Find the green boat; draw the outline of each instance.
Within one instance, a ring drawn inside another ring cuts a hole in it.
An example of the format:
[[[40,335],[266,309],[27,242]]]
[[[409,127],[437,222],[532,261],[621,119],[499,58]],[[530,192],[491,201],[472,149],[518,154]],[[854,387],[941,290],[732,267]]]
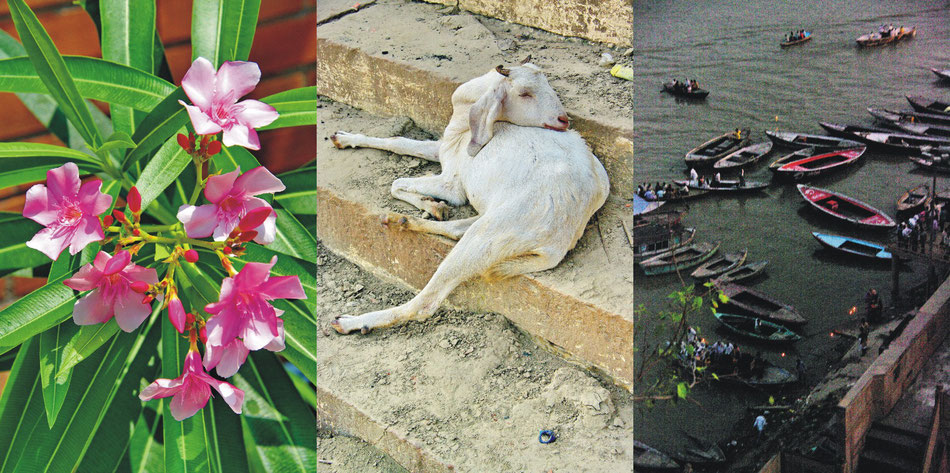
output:
[[[714,315],[718,321],[730,331],[738,335],[764,342],[775,343],[788,343],[797,341],[801,339],[799,335],[782,325],[764,320],[755,317],[717,312]]]
[[[711,243],[706,242],[702,243],[693,243],[653,257],[645,260],[639,263],[641,268],[646,275],[652,275],[668,273],[698,265],[704,262],[714,255],[718,249],[720,244],[719,242]]]

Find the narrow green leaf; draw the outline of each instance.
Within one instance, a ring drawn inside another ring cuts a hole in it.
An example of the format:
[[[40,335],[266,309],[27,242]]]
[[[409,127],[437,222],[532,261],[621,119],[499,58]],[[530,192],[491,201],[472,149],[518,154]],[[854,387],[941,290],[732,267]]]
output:
[[[318,329],[315,317],[315,304],[309,301],[298,301],[278,300],[273,302],[276,308],[284,311],[283,315],[285,335],[285,349],[280,353],[303,373],[312,383],[316,383],[316,369],[317,365],[316,358],[316,336]]]
[[[265,130],[296,126],[315,125],[317,121],[317,93],[315,85],[281,92],[261,99],[275,108],[280,115],[277,120],[266,126],[260,128],[261,131]]]
[[[195,0],[193,4],[192,19],[192,42],[193,60],[199,57],[206,57],[216,68],[226,61],[244,61],[248,59],[257,23],[261,0]]]
[[[242,173],[254,168],[261,166],[257,159],[245,148],[239,146],[223,147],[221,152],[211,158],[215,169],[224,173],[231,172],[239,167]]]
[[[316,215],[316,167],[309,165],[300,169],[284,173],[278,176],[287,188],[283,191],[274,195],[274,202],[296,215]]]
[[[274,208],[277,215],[276,225],[278,230],[276,234],[274,242],[266,246],[271,250],[293,256],[293,257],[307,261],[316,261],[317,249],[315,237],[289,212],[281,208]]]
[[[161,424],[162,412],[162,403],[157,403],[157,412],[151,409],[144,409],[136,424],[130,440],[129,451],[129,467],[127,471],[134,473],[164,473],[164,460],[163,445],[155,437],[159,437],[158,428]]]
[[[142,198],[142,207],[146,207],[170,185],[174,182],[184,169],[192,163],[192,158],[173,139],[164,143],[152,159],[148,163],[137,181],[137,186]]]
[[[29,339],[22,346],[15,360],[0,400],[0,432],[4,433],[0,438],[0,471],[2,471],[7,458],[11,457],[11,447],[18,441],[18,437],[24,434],[19,430],[19,426],[25,422],[38,420],[42,414],[42,402],[40,398],[39,361],[39,341],[35,339]],[[35,419],[28,416],[28,408],[32,406]]]
[[[74,162],[81,171],[86,173],[99,171],[100,165],[91,155],[75,150],[59,146],[36,143],[31,143],[11,142],[13,143],[0,143],[0,188],[9,187],[32,182],[45,180],[46,172],[50,169],[61,166],[67,162]]]
[[[153,74],[155,56],[153,52],[155,30],[155,0],[102,0],[104,15],[102,15],[102,55],[104,59],[135,68]],[[110,110],[115,129],[131,134],[135,129],[136,115],[134,110],[127,106],[112,104]]]
[[[102,143],[102,136],[94,123],[91,115],[68,71],[64,61],[36,16],[23,0],[8,0],[11,15],[21,40],[37,73],[49,92],[59,105],[69,121],[74,124],[88,144],[98,148]]]
[[[65,370],[61,369],[61,352],[64,344],[60,341],[66,339],[74,331],[72,327],[79,327],[69,320],[42,333],[39,337],[40,365],[40,374],[44,404],[49,428],[53,427],[57,416],[64,401],[71,377],[72,369]]]
[[[178,133],[187,131],[184,127],[190,122],[186,109],[177,102],[181,100],[188,100],[184,92],[180,87],[172,92],[145,117],[133,139],[136,144],[134,148],[126,157],[121,168],[125,169],[143,159]]]
[[[15,213],[1,212],[0,217],[0,270],[19,268],[30,268],[48,263],[49,259],[46,255],[34,249],[27,247],[26,243],[43,227],[38,224]]]
[[[685,382],[681,382],[677,384],[677,396],[682,399],[686,399],[688,395],[688,387],[686,383]]]
[[[110,136],[110,137],[106,139],[104,144],[97,150],[97,153],[101,153],[116,150],[123,150],[135,147],[136,143],[132,139],[125,131],[117,131]]]
[[[61,283],[67,278],[64,276],[51,282],[18,300],[0,312],[0,353],[4,353],[28,339],[66,320],[71,314],[75,300],[71,289]]]

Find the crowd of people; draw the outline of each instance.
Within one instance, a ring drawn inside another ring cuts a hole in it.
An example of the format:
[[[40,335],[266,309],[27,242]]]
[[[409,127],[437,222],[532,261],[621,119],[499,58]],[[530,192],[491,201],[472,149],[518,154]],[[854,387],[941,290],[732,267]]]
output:
[[[698,81],[689,79],[687,78],[685,81],[681,82],[677,79],[673,78],[671,82],[671,88],[676,91],[680,91],[691,92],[699,89]]]
[[[897,228],[897,237],[898,247],[908,249],[915,252],[932,253],[936,250],[946,251],[950,246],[950,225],[947,213],[943,211],[944,204],[935,205],[931,203],[922,211],[901,222]]]
[[[688,186],[679,186],[671,183],[659,182],[654,183],[647,183],[638,185],[636,192],[638,196],[647,201],[666,200],[684,196],[689,194],[689,190]]]
[[[786,42],[789,42],[803,39],[806,35],[805,29],[803,29],[796,32],[794,31],[789,32],[786,36]]]
[[[742,350],[731,342],[727,343],[719,341],[712,344],[707,344],[704,339],[698,336],[696,331],[693,327],[689,327],[687,333],[686,340],[680,342],[680,358],[689,370],[694,370],[700,367],[706,367],[720,376],[725,375],[735,375],[741,377],[748,377],[761,378],[764,374],[767,363],[759,351],[754,356]]]

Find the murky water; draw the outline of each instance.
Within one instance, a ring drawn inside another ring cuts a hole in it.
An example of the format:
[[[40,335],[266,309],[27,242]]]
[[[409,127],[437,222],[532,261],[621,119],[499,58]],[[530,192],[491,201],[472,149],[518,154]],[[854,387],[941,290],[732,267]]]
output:
[[[950,100],[950,84],[940,83],[930,68],[950,69],[950,2],[919,1],[887,2],[730,0],[725,2],[635,1],[634,5],[635,47],[635,171],[638,181],[667,181],[684,176],[684,153],[709,138],[740,126],[751,128],[754,142],[765,141],[765,128],[822,134],[818,121],[873,125],[867,106],[910,109],[903,95],[922,95]],[[862,298],[869,287],[878,287],[888,302],[891,283],[890,266],[857,262],[828,253],[809,234],[814,230],[880,241],[885,236],[830,222],[805,205],[793,184],[774,184],[762,193],[742,197],[714,196],[691,202],[685,225],[697,227],[697,241],[722,241],[721,251],[749,250],[749,260],[770,260],[768,275],[753,286],[794,306],[809,319],[804,338],[782,359],[779,351],[767,350],[767,359],[793,369],[796,355],[803,357],[812,378],[822,375],[832,360],[836,341],[829,338],[829,330],[847,320],[849,307],[863,305]],[[701,406],[690,403],[637,410],[635,437],[652,445],[674,449],[686,443],[682,429],[718,440],[730,436],[735,419],[744,414],[746,406],[764,404],[769,396],[755,391],[708,386],[693,393]],[[843,192],[894,215],[896,199],[909,187],[932,180],[902,157],[867,152],[859,164],[847,171],[810,181],[814,185]],[[635,280],[635,302],[656,311],[679,284],[675,275],[646,276],[637,269]],[[916,39],[878,48],[856,49],[854,39],[884,23],[918,27]],[[712,92],[704,103],[682,103],[660,92],[662,82],[687,76]],[[787,31],[802,28],[814,32],[811,42],[783,50],[778,43]],[[901,274],[902,287],[921,281],[927,276],[923,267],[910,265]],[[703,315],[698,322],[709,338],[723,337],[711,315]],[[766,163],[746,171],[748,180],[770,180]],[[650,327],[640,327],[637,344],[646,344]],[[937,179],[939,190],[950,188],[950,178]],[[764,161],[776,158],[776,149]]]

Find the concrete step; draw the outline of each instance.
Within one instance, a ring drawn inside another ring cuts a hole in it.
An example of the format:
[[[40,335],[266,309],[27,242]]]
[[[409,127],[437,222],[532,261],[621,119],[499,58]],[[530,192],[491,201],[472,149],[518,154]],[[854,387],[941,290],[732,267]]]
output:
[[[905,457],[917,461],[921,459],[925,453],[928,437],[923,434],[879,423],[874,423],[872,427],[867,433],[865,439],[865,449],[871,449],[882,450],[891,452],[895,455]]]
[[[335,435],[331,432],[324,430],[318,430],[317,441],[318,460],[317,471],[321,473],[410,473],[390,457],[376,448],[360,439],[343,435]]]
[[[364,335],[338,336],[328,325],[341,312],[354,313],[386,307],[410,298],[411,292],[383,281],[320,246],[318,252],[318,358],[317,419],[321,430],[358,437],[411,472],[615,472],[630,471],[632,463],[633,413],[631,394],[578,369],[534,343],[534,339],[497,314],[461,312],[443,309],[430,319]],[[366,461],[342,455],[321,455],[321,459],[333,461],[334,472],[363,472]],[[554,443],[542,444],[537,440],[541,429],[552,430],[558,435]]]
[[[921,470],[921,462],[911,460],[891,450],[865,449],[861,455],[858,466],[857,473],[919,473]]]
[[[628,198],[633,192],[633,82],[613,77],[597,63],[604,51],[619,57],[623,51],[573,38],[566,38],[540,30],[466,13],[450,14],[441,6],[397,0],[381,0],[340,17],[326,11],[325,18],[336,18],[319,25],[317,79],[319,93],[338,101],[383,116],[407,116],[428,131],[441,135],[451,115],[451,94],[459,84],[483,74],[501,64],[517,64],[530,53],[534,63],[542,68],[573,119],[572,127],[584,136],[608,171],[613,191]],[[631,58],[617,57],[630,63]]]
[[[630,389],[633,381],[633,256],[627,231],[631,227],[632,211],[622,201],[608,200],[577,245],[555,269],[490,283],[480,278],[461,285],[449,298],[448,305],[503,314],[523,330],[550,343],[552,347],[573,360],[603,372],[620,385]],[[418,291],[424,286],[455,242],[445,238],[382,227],[379,218],[389,212],[421,216],[419,210],[389,196],[390,184],[395,178],[439,173],[439,164],[370,149],[335,149],[328,138],[336,130],[359,132],[372,136],[407,135],[412,138],[426,139],[424,132],[415,130],[408,119],[380,118],[339,103],[323,100],[319,103],[318,150],[318,236],[328,248],[378,275]],[[474,210],[467,206],[453,212],[452,219],[475,215]]]

